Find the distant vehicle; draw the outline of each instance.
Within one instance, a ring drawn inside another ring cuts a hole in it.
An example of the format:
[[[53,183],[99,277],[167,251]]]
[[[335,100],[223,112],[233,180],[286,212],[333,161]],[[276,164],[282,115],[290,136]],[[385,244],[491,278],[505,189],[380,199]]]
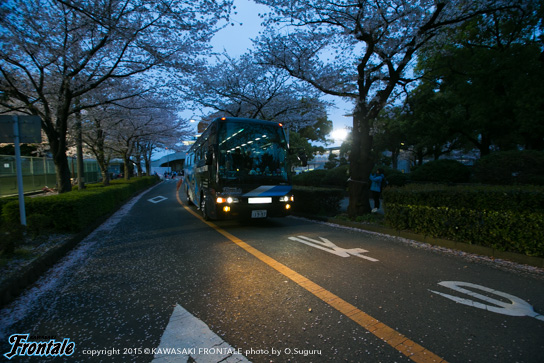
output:
[[[187,200],[197,206],[205,219],[220,219],[281,217],[289,214],[294,202],[291,183],[290,167],[287,156],[289,151],[287,138],[281,123],[243,118],[225,117],[214,119],[188,152],[185,161],[183,187],[187,195]]]

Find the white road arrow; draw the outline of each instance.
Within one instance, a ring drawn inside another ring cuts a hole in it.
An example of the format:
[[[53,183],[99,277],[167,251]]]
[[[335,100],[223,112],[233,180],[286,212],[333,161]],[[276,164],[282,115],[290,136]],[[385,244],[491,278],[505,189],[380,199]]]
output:
[[[535,312],[530,304],[523,300],[515,296],[499,291],[479,285],[466,282],[454,281],[445,281],[438,283],[440,285],[465,294],[494,305],[489,305],[468,299],[454,296],[447,294],[431,290],[430,291],[454,301],[458,303],[478,308],[497,313],[512,316],[529,316],[544,321],[544,316]],[[478,290],[484,291],[510,300],[510,302],[505,302],[483,295],[461,287],[461,286],[468,287]]]
[[[155,354],[153,363],[159,363],[188,362],[189,358],[198,363],[210,363],[225,362],[229,363],[246,362],[250,363],[241,353],[241,349],[237,349],[232,347],[211,331],[205,323],[195,317],[177,303],[169,322],[161,338],[159,347],[155,349]]]

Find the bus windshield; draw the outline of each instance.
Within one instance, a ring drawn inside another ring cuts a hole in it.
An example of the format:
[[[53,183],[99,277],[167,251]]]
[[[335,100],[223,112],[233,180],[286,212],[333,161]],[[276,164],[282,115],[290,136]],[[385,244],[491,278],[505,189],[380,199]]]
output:
[[[265,124],[265,123],[252,124],[240,122],[221,123],[218,131],[219,159],[219,178],[224,182],[235,181],[239,183],[288,183],[288,168],[286,164],[287,157],[287,144],[282,127],[276,123]]]

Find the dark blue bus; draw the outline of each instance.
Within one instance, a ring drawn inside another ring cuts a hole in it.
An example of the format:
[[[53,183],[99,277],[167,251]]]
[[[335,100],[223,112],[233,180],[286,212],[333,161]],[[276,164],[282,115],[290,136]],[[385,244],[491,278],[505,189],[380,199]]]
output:
[[[187,200],[197,206],[205,219],[261,218],[285,216],[289,214],[294,202],[291,183],[290,166],[288,162],[288,143],[282,123],[243,118],[225,117],[214,119],[188,151],[185,162],[183,188],[187,195]]]

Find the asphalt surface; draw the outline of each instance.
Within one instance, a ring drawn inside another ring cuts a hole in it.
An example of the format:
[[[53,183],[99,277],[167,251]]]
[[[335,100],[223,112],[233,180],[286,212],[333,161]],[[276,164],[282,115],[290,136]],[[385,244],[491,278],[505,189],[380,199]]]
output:
[[[172,181],[167,181],[153,188],[125,208],[81,243],[79,247],[24,295],[0,312],[0,354],[8,353],[12,347],[7,340],[14,334],[29,334],[38,340],[72,341],[75,345],[74,354],[62,357],[13,357],[11,361],[61,361],[148,362],[154,359],[153,349],[158,347],[176,307],[180,306],[203,323],[214,333],[253,362],[406,362],[411,360],[403,353],[403,346],[414,344],[425,351],[417,359],[434,357],[451,362],[541,362],[544,350],[544,288],[544,280],[455,255],[417,248],[391,237],[294,218],[206,223],[195,215],[196,207],[186,208],[181,204]],[[465,299],[465,303],[456,302],[443,294]],[[368,320],[382,322],[369,328]],[[102,352],[99,357],[90,355],[91,351]],[[404,343],[390,342],[400,336]],[[171,362],[180,357],[173,353]],[[170,348],[205,348],[179,346]]]

